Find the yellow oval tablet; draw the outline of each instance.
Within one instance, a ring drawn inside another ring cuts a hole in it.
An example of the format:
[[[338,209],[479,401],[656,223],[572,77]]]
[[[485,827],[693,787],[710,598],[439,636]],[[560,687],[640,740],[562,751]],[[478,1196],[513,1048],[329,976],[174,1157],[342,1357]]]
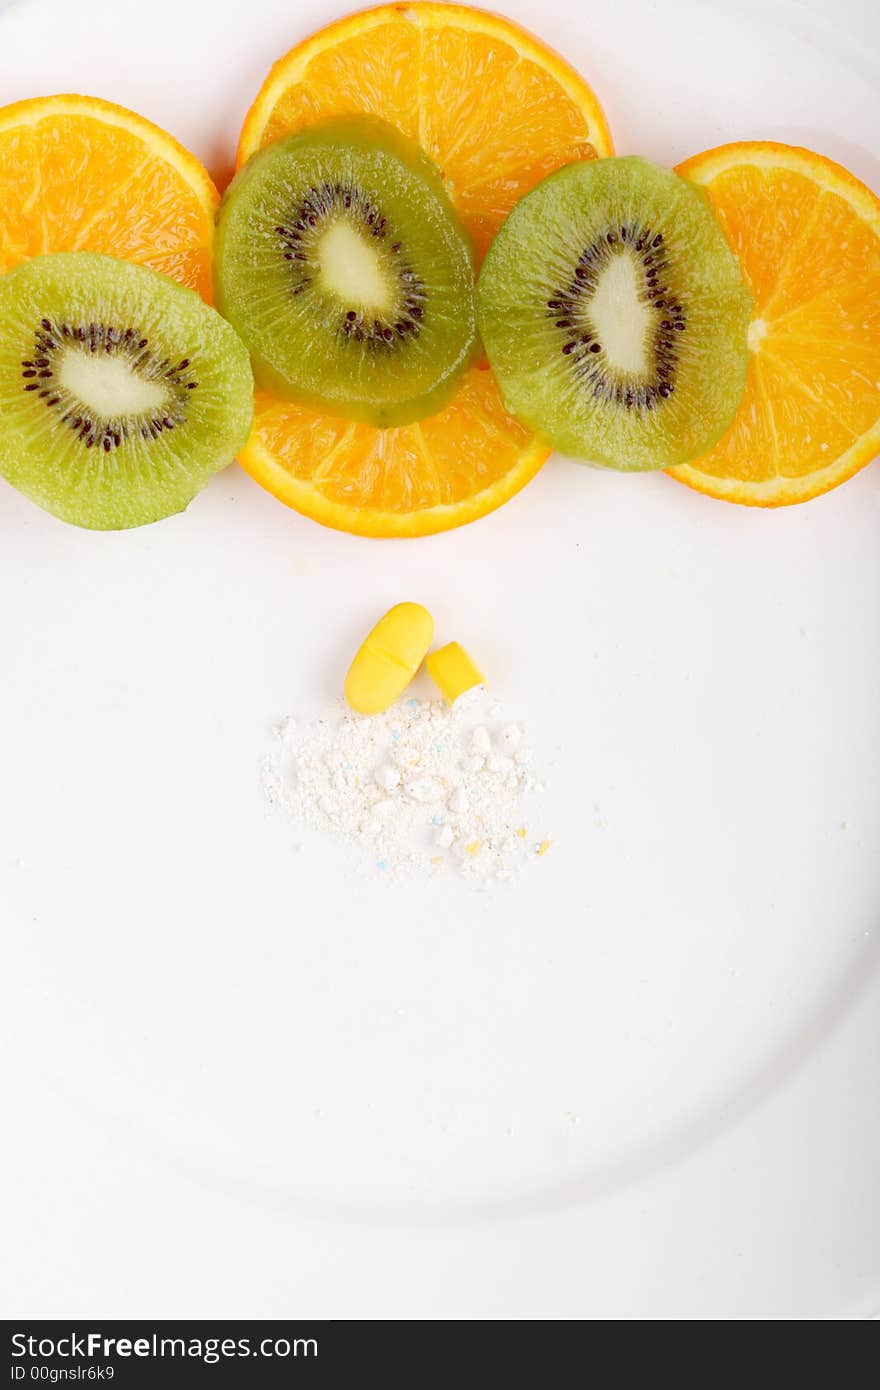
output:
[[[458,642],[451,642],[429,654],[426,662],[427,670],[448,702],[452,703],[463,694],[474,687],[484,683],[485,679],[465,649]]]
[[[395,605],[380,619],[365,639],[350,666],[344,686],[345,698],[352,709],[364,716],[384,712],[406,689],[422,662],[433,638],[434,622],[429,612],[419,604],[407,602]]]

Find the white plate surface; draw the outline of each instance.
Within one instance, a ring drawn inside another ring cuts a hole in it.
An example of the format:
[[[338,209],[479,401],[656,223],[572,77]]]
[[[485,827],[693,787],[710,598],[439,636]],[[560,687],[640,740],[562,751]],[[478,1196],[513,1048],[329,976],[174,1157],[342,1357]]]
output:
[[[15,1256],[2,1297],[10,1315],[279,1315],[485,1317],[861,1317],[880,1305],[878,913],[880,909],[880,472],[875,464],[837,492],[804,507],[763,514],[704,500],[662,476],[622,479],[554,459],[524,494],[480,524],[423,542],[376,543],[327,532],[275,503],[235,467],[216,479],[185,515],[134,533],[100,536],[61,526],[4,485],[0,494],[0,910],[3,914],[5,1079],[16,1119],[3,1159]],[[278,714],[315,714],[335,696],[352,645],[377,610],[410,596],[431,607],[440,633],[474,648],[506,706],[526,717],[546,769],[554,850],[511,892],[480,896],[453,882],[363,886],[339,845],[299,837],[263,803],[258,766]],[[880,22],[867,3],[765,5],[507,0],[506,11],[564,52],[596,86],[621,150],[671,162],[726,139],[771,137],[817,147],[880,189]],[[0,103],[40,92],[85,90],[125,103],[167,126],[224,177],[244,113],[273,57],[337,13],[327,0],[19,0],[0,13]]]

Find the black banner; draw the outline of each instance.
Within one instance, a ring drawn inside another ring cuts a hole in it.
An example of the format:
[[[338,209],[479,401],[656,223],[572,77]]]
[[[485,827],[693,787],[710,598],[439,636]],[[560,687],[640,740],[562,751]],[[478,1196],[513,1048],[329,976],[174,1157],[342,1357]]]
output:
[[[383,1386],[419,1387],[426,1378],[454,1386],[463,1381],[482,1380],[495,1384],[504,1373],[536,1386],[555,1385],[583,1343],[578,1324],[564,1331],[555,1323],[551,1341],[542,1322],[506,1322],[502,1331],[487,1321],[446,1322],[439,1328],[420,1320],[338,1320],[172,1321],[80,1319],[69,1321],[26,1320],[4,1321],[5,1366],[0,1361],[0,1386],[72,1385],[84,1390],[99,1386],[123,1390],[183,1385],[196,1387],[332,1386],[378,1381]]]

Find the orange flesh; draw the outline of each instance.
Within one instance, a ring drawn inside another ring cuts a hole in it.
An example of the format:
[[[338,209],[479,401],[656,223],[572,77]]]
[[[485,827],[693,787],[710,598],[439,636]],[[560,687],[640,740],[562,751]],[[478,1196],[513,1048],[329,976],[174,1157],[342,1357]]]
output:
[[[843,169],[813,152],[780,145],[751,143],[722,147],[687,161],[677,171],[705,187],[757,301],[750,332],[751,359],[745,397],[729,431],[707,455],[669,471],[675,478],[711,495],[748,504],[774,506],[806,500],[839,484],[871,460],[880,448],[880,200]]]
[[[168,134],[134,113],[92,97],[64,96],[31,99],[0,109],[0,274],[28,258],[47,252],[83,250],[102,252],[149,266],[211,298],[211,249],[218,194],[202,165]]]
[[[254,432],[240,460],[256,480],[286,503],[329,526],[366,535],[409,536],[427,534],[462,524],[498,507],[531,479],[548,456],[548,451],[504,411],[492,374],[475,368],[468,373],[450,404],[439,414],[412,425],[383,430],[325,415],[306,407],[257,394]]]
[[[246,119],[239,146],[239,165],[262,146],[283,135],[337,114],[370,113],[393,123],[420,145],[438,166],[481,257],[505,216],[519,198],[545,175],[571,161],[614,153],[607,122],[593,91],[565,61],[518,26],[483,11],[449,4],[384,5],[340,20],[293,49],[274,66]]]

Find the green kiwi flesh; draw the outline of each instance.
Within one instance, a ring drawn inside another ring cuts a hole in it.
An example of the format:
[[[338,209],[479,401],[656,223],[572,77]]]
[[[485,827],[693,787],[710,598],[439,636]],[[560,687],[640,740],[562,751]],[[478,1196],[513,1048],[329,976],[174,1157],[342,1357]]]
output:
[[[486,258],[477,289],[478,325],[507,408],[562,453],[618,470],[649,470],[685,462],[711,447],[727,428],[743,396],[748,358],[747,335],[752,299],[705,194],[673,173],[638,157],[616,157],[573,164],[551,175],[520,201],[503,225]]]
[[[132,528],[183,510],[214,472],[228,464],[247,440],[253,416],[253,380],[247,352],[232,328],[194,292],[151,270],[104,255],[76,251],[36,257],[0,277],[0,475],[50,513],[79,526],[100,529]]]
[[[442,410],[474,354],[476,338],[472,245],[445,192],[439,172],[418,147],[382,121],[355,115],[285,137],[255,154],[234,179],[219,210],[215,259],[215,302],[247,343],[258,385],[280,398],[312,404],[330,413],[382,427],[407,423]]]

